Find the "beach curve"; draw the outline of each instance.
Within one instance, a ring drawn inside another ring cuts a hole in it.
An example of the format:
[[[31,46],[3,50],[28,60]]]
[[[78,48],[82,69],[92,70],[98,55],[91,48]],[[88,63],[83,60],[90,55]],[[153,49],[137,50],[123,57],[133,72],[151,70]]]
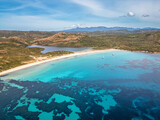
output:
[[[104,50],[92,50],[77,52],[75,52],[71,54],[64,55],[58,56],[45,60],[40,61],[27,64],[23,65],[13,68],[11,68],[11,69],[0,72],[0,77],[16,71],[17,71],[27,68],[37,65],[49,62],[63,59],[68,58],[72,58],[73,57],[85,55],[104,52],[121,51],[117,49],[106,49]]]

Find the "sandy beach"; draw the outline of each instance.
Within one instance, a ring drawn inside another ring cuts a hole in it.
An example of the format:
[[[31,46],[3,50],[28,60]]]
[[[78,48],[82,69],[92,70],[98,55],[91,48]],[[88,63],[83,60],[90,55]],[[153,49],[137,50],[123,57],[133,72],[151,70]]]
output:
[[[90,50],[86,51],[76,52],[72,54],[65,55],[54,57],[49,59],[36,62],[20,66],[7,70],[0,73],[0,76],[2,76],[10,73],[13,72],[23,69],[33,66],[48,62],[53,61],[59,60],[67,58],[69,58],[77,56],[85,55],[90,54],[103,52],[107,52],[118,51],[117,49],[108,49],[104,50]]]

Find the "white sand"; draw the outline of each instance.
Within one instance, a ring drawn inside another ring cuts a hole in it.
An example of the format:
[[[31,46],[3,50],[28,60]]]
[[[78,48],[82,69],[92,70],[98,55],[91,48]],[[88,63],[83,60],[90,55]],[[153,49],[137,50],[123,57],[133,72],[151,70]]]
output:
[[[23,69],[33,66],[48,62],[53,61],[54,61],[67,58],[78,56],[90,54],[103,52],[107,52],[118,51],[117,49],[108,49],[106,50],[91,50],[79,52],[74,52],[76,53],[60,56],[59,56],[49,59],[45,60],[32,63],[20,66],[7,70],[0,73],[0,76],[2,76],[10,73],[13,72]]]

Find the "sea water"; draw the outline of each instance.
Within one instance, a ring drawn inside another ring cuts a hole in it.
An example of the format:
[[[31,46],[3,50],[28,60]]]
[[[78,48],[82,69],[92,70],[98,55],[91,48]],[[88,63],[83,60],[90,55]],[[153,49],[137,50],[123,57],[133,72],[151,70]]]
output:
[[[26,119],[44,119],[42,120],[57,119],[73,120],[84,119],[88,120],[99,119],[131,119],[129,120],[141,119],[156,120],[160,119],[160,54],[142,53],[123,51],[115,51],[111,52],[106,52],[74,57],[42,64],[11,73],[7,75],[1,76],[0,93],[0,98],[2,98],[0,106],[2,117],[8,117],[8,119],[19,119],[17,118]]]

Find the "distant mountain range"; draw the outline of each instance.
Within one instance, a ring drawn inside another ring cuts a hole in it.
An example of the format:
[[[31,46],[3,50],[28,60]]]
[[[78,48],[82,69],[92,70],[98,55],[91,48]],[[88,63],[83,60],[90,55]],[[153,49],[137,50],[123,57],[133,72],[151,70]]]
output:
[[[156,28],[146,27],[148,28],[135,28],[121,27],[108,27],[100,26],[98,27],[85,27],[83,28],[79,27],[71,29],[66,30],[62,31],[65,32],[77,31],[82,32],[87,32],[102,31],[119,31],[123,30],[132,31],[143,30],[147,30],[160,31],[160,29]]]

